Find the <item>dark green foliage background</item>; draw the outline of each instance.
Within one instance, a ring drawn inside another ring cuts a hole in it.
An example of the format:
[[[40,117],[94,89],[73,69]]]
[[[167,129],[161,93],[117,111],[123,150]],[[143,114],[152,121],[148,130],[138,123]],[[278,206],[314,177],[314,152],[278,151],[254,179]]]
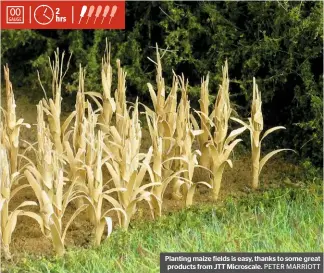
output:
[[[323,113],[323,2],[290,2],[286,1],[258,2],[173,2],[126,2],[126,31],[101,30],[89,31],[68,30],[40,31],[23,30],[19,31],[1,31],[1,63],[9,63],[14,84],[24,90],[32,90],[36,97],[42,95],[38,84],[36,71],[40,70],[41,78],[45,83],[50,77],[47,56],[52,54],[57,47],[73,54],[65,88],[66,92],[77,91],[78,67],[80,63],[87,68],[86,90],[100,90],[100,68],[106,37],[112,45],[112,59],[119,58],[126,69],[128,77],[127,88],[129,97],[140,96],[140,100],[149,101],[146,83],[154,81],[155,75],[154,66],[146,57],[155,58],[155,44],[168,49],[163,58],[163,68],[168,84],[171,84],[172,70],[189,78],[192,105],[197,106],[201,77],[210,72],[211,79],[210,88],[212,95],[216,94],[221,75],[221,68],[227,57],[229,64],[230,85],[231,98],[239,114],[244,118],[248,117],[252,90],[252,79],[255,75],[262,94],[264,118],[267,127],[282,125],[287,127],[286,131],[276,133],[266,141],[266,147],[292,147],[298,152],[300,160],[310,159],[314,164],[322,165]]]

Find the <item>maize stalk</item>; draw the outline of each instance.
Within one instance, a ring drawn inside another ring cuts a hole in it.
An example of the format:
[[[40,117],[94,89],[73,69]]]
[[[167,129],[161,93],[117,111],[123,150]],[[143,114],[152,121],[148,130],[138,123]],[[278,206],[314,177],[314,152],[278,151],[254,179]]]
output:
[[[6,259],[10,259],[11,255],[9,247],[11,241],[12,233],[13,233],[17,222],[17,218],[25,213],[25,211],[20,209],[27,206],[37,206],[37,203],[32,201],[24,201],[12,212],[9,211],[9,203],[16,194],[23,189],[29,186],[25,184],[15,186],[23,176],[20,174],[23,169],[18,167],[18,157],[23,155],[19,154],[20,129],[23,124],[26,128],[30,128],[30,124],[23,123],[23,119],[16,120],[16,114],[15,110],[16,106],[12,86],[10,79],[9,68],[7,64],[4,68],[4,72],[6,89],[7,109],[6,110],[2,109],[4,115],[4,122],[1,118],[0,125],[0,186],[1,184],[0,194],[1,234],[1,247],[4,251],[4,255]]]
[[[30,165],[26,167],[26,169],[24,173],[38,200],[40,208],[40,212],[39,214],[32,212],[25,212],[22,214],[34,218],[39,224],[44,235],[51,239],[56,253],[61,257],[64,253],[64,241],[66,234],[68,228],[78,214],[86,208],[86,206],[81,206],[76,210],[63,230],[62,218],[69,203],[74,200],[80,198],[80,194],[74,190],[75,181],[72,182],[64,194],[64,189],[65,183],[68,179],[64,177],[63,168],[63,160],[64,156],[59,157],[57,151],[53,150],[53,144],[50,138],[50,131],[48,127],[47,129],[43,118],[42,100],[37,106],[38,116],[38,122],[37,126],[38,130],[38,149],[36,154],[37,162],[36,167],[30,160]]]
[[[162,69],[161,58],[157,47],[156,45],[157,62],[151,61],[156,64],[156,69],[157,73],[156,78],[157,92],[155,93],[153,86],[149,83],[147,84],[157,118],[158,124],[158,135],[163,138],[163,145],[164,153],[171,151],[172,143],[166,138],[172,138],[174,134],[176,129],[176,125],[177,113],[176,114],[177,102],[178,80],[176,76],[174,75],[171,89],[169,94],[166,99],[165,82],[162,73]],[[147,108],[146,108],[151,116],[152,112]]]
[[[165,191],[167,187],[172,181],[176,181],[181,178],[180,174],[184,172],[184,170],[179,170],[172,173],[168,176],[162,176],[163,171],[163,167],[170,161],[175,159],[175,157],[171,157],[166,160],[166,162],[162,162],[162,137],[158,136],[158,128],[156,114],[154,113],[149,114],[146,110],[146,117],[152,142],[153,153],[152,160],[153,161],[152,168],[152,175],[151,180],[155,183],[159,183],[158,185],[153,187],[151,192],[155,195],[160,205],[158,209],[159,210],[155,210],[155,214],[159,216],[161,215],[162,203]]]
[[[111,121],[113,113],[116,111],[116,104],[114,100],[111,96],[112,74],[112,68],[110,64],[111,53],[110,52],[110,46],[106,45],[106,49],[107,53],[104,57],[102,61],[102,69],[101,74],[103,89],[103,120],[104,124],[108,124],[109,125]]]
[[[156,66],[157,73],[156,78],[157,92],[155,92],[153,86],[149,83],[147,84],[154,108],[154,112],[145,106],[147,114],[153,119],[156,119],[157,123],[157,135],[162,139],[162,161],[165,162],[164,167],[161,174],[162,180],[168,183],[164,178],[171,177],[173,172],[172,169],[178,169],[178,161],[168,160],[175,156],[175,142],[174,137],[176,131],[177,109],[178,78],[174,75],[170,92],[166,99],[166,92],[165,81],[162,74],[162,69],[161,58],[158,50],[158,46],[156,44],[156,50],[157,60],[156,62],[150,59]],[[180,198],[181,194],[179,192],[172,195],[176,198]],[[175,177],[172,182],[173,184],[177,184],[177,180]],[[156,114],[156,118],[152,116]],[[165,190],[166,184],[164,190]]]
[[[86,132],[86,123],[85,112],[88,104],[85,100],[84,83],[84,71],[80,65],[79,80],[79,87],[76,98],[75,111],[75,119],[73,129],[64,135],[63,144],[65,153],[62,156],[69,166],[69,180],[74,182],[85,183],[85,173],[86,171],[83,165],[85,160],[86,155],[86,142],[85,138]],[[77,199],[77,207],[81,207],[83,203],[82,204],[82,199]],[[69,140],[69,135],[72,131],[72,148]],[[70,121],[67,122],[70,123]]]
[[[127,108],[126,103],[126,73],[121,67],[120,60],[117,60],[118,76],[118,81],[117,88],[115,92],[116,109],[115,118],[115,122],[116,128],[119,133],[123,138],[123,135],[128,133],[129,120]]]
[[[36,166],[29,166],[25,172],[25,175],[37,198],[40,206],[40,215],[33,212],[26,212],[23,214],[34,218],[38,223],[44,235],[51,239],[55,251],[58,256],[64,256],[64,242],[68,228],[80,212],[86,209],[87,205],[83,205],[76,210],[71,217],[63,230],[63,225],[62,220],[67,207],[70,202],[81,197],[81,195],[74,188],[76,184],[72,182],[64,194],[65,181],[67,180],[64,176],[62,167],[59,166],[58,160],[56,155],[53,155],[53,167],[54,165],[52,185],[45,185],[44,179],[35,167]]]
[[[200,117],[201,129],[204,132],[198,136],[199,146],[201,151],[201,155],[199,159],[199,164],[207,168],[208,170],[210,167],[210,161],[208,153],[208,149],[206,145],[209,139],[209,134],[211,126],[207,119],[208,116],[209,118],[209,104],[210,106],[209,95],[208,87],[209,81],[209,73],[206,78],[207,79],[202,78],[200,97],[199,103],[200,105],[200,110],[202,114]]]
[[[101,77],[103,89],[103,94],[96,92],[86,92],[85,94],[89,95],[96,103],[101,113],[98,119],[99,124],[102,131],[109,134],[109,127],[112,121],[113,115],[116,111],[116,103],[114,99],[111,95],[112,79],[112,68],[110,63],[111,59],[111,48],[109,43],[109,46],[106,39],[106,53],[102,59]],[[118,90],[123,92],[125,91],[121,90],[122,84],[118,84],[119,88]],[[118,77],[118,81],[122,81],[122,79]],[[103,102],[101,103],[97,100],[99,99]],[[121,66],[119,60],[117,63]],[[122,72],[117,75],[122,75]]]
[[[4,256],[6,260],[11,259],[10,246],[12,235],[15,229],[17,221],[18,216],[24,215],[25,211],[21,209],[27,206],[37,206],[37,203],[32,201],[24,201],[11,212],[9,210],[9,204],[10,202],[18,192],[29,186],[25,184],[19,186],[13,187],[22,177],[18,172],[11,174],[10,162],[5,147],[0,143],[0,181],[1,185],[0,196],[0,212],[1,220],[0,231],[1,247],[3,250]]]
[[[63,148],[64,130],[66,130],[70,122],[73,118],[76,112],[72,112],[65,122],[61,128],[61,103],[62,99],[61,95],[62,83],[68,69],[71,56],[68,61],[66,70],[63,74],[64,51],[60,60],[59,56],[59,51],[57,48],[53,62],[49,59],[50,66],[52,74],[52,99],[43,98],[42,103],[43,101],[44,111],[47,116],[50,130],[55,148],[59,153],[63,154]],[[43,87],[40,81],[41,86]]]
[[[152,146],[146,154],[140,154],[139,152],[141,140],[141,129],[138,117],[138,104],[136,101],[131,120],[129,120],[129,114],[123,123],[132,125],[127,127],[129,128],[128,133],[121,135],[115,129],[111,130],[113,141],[117,145],[118,153],[113,155],[110,160],[105,163],[108,169],[116,189],[125,188],[127,191],[118,192],[119,203],[125,211],[127,216],[120,219],[121,225],[123,228],[127,229],[131,219],[137,210],[137,203],[144,200],[149,204],[153,219],[155,215],[155,211],[160,211],[160,204],[158,198],[151,192],[146,189],[159,185],[162,183],[153,182],[143,185],[144,177],[147,171],[151,177],[151,181],[154,181],[152,170],[150,166],[153,151]],[[126,139],[125,136],[129,136]]]
[[[271,152],[266,155],[260,160],[261,152],[261,144],[263,139],[270,134],[276,130],[285,129],[285,127],[281,126],[277,126],[269,129],[264,133],[261,139],[260,139],[263,128],[262,102],[261,97],[261,93],[258,89],[255,78],[253,78],[253,96],[251,110],[251,117],[247,120],[249,120],[249,124],[246,123],[236,118],[231,118],[235,121],[241,124],[250,130],[250,135],[251,142],[252,160],[252,181],[251,185],[253,189],[257,189],[259,186],[259,177],[263,167],[270,158],[279,152],[287,150],[293,151],[295,150],[289,149],[281,149],[275,150]]]
[[[74,125],[73,132],[73,139],[72,141],[75,154],[76,153],[78,153],[79,149],[84,150],[85,148],[84,131],[83,124],[83,120],[85,117],[86,104],[85,99],[84,83],[85,77],[85,73],[80,64],[79,75],[79,86],[76,98],[75,111],[76,112]]]
[[[117,211],[123,214],[125,219],[127,217],[125,212],[122,207],[115,198],[109,195],[114,192],[121,192],[127,190],[124,188],[118,188],[106,189],[108,183],[103,183],[102,167],[110,157],[103,158],[104,134],[100,131],[98,131],[97,138],[95,142],[96,147],[92,147],[95,151],[95,157],[94,164],[85,166],[86,170],[86,184],[82,183],[78,183],[78,188],[86,202],[89,204],[90,220],[95,226],[95,236],[94,245],[99,247],[104,230],[106,224],[108,228],[108,233],[107,237],[111,235],[112,229],[112,220],[108,215],[113,211]],[[113,208],[106,211],[102,213],[103,205],[103,201],[107,201],[113,205]]]
[[[2,138],[2,142],[5,146],[9,154],[10,162],[10,166],[11,170],[10,171],[12,174],[18,171],[18,161],[19,143],[19,139],[21,126],[25,126],[26,128],[30,128],[30,125],[27,123],[23,123],[23,119],[16,120],[16,114],[15,110],[16,106],[12,85],[10,78],[9,68],[7,64],[4,68],[4,72],[6,91],[6,96],[7,106],[6,110],[2,109],[4,115],[3,129],[0,138]]]
[[[198,167],[206,169],[205,167],[198,164],[197,156],[201,156],[200,150],[191,151],[195,137],[200,135],[205,132],[202,130],[193,130],[192,125],[190,121],[190,103],[188,99],[188,80],[186,83],[183,75],[180,79],[182,94],[180,102],[177,111],[178,115],[177,119],[176,136],[176,145],[177,149],[175,160],[178,155],[178,162],[180,163],[179,170],[185,170],[181,173],[182,177],[175,182],[174,187],[173,194],[176,194],[178,199],[182,197],[180,191],[181,185],[184,189],[185,199],[185,206],[191,206],[193,202],[193,198],[196,188],[198,184],[204,185],[210,188],[212,187],[206,182],[202,181],[193,184],[193,177],[195,168]]]
[[[200,117],[202,125],[202,128],[206,128],[205,123],[208,122],[210,127],[214,127],[214,131],[213,135],[208,129],[204,129],[205,133],[208,132],[209,138],[208,142],[201,143],[202,146],[208,148],[201,151],[207,153],[210,159],[209,165],[212,172],[213,173],[211,181],[212,191],[212,196],[213,200],[217,200],[218,198],[222,180],[223,173],[226,163],[232,168],[233,164],[229,157],[235,146],[242,140],[235,138],[247,129],[246,125],[233,131],[228,136],[228,123],[232,111],[229,98],[229,88],[228,67],[227,60],[223,69],[223,78],[216,99],[214,109],[209,118],[206,109],[207,100],[206,95],[207,91],[207,82],[203,82],[202,97],[201,101],[204,107],[201,112],[195,111]],[[196,128],[198,128],[197,122],[192,119]]]

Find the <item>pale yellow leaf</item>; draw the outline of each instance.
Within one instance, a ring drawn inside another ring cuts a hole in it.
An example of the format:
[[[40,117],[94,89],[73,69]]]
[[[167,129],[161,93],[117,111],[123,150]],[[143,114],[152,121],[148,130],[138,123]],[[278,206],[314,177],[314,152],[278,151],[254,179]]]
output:
[[[295,152],[294,150],[290,149],[277,149],[279,150],[275,150],[269,153],[265,156],[264,156],[260,162],[259,173],[260,174],[262,170],[262,169],[266,163],[271,157],[280,152],[285,151],[289,151],[287,150]]]
[[[263,135],[263,136],[260,141],[261,143],[263,139],[268,135],[277,130],[283,129],[287,129],[285,127],[281,126],[277,126],[272,128],[271,128],[266,131]]]

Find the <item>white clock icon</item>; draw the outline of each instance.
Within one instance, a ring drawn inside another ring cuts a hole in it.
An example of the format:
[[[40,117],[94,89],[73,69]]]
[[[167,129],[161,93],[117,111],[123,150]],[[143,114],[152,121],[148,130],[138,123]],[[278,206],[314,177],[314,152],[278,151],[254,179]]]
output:
[[[37,23],[43,25],[45,25],[50,24],[54,17],[54,12],[52,8],[46,5],[41,5],[37,7],[34,12],[34,18]]]

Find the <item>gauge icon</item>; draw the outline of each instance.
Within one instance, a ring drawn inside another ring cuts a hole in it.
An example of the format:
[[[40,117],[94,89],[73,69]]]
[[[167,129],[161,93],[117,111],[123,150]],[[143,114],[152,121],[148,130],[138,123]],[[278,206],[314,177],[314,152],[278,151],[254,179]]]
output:
[[[50,23],[51,23],[54,18],[54,12],[52,8],[46,5],[41,5],[37,7],[34,12],[34,18],[37,23],[42,25],[46,25]]]

